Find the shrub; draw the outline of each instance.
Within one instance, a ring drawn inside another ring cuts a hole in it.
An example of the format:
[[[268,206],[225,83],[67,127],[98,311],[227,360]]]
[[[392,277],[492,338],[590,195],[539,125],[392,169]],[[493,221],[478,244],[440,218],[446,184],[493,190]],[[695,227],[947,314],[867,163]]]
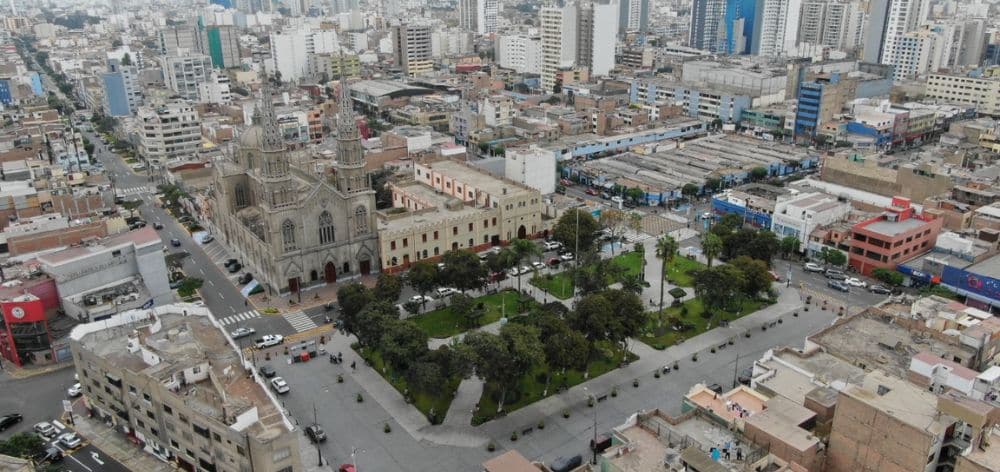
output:
[[[541,430],[545,428],[545,424],[544,420],[540,420],[537,425],[537,428]]]
[[[363,397],[361,393],[357,393],[356,397],[356,401],[359,403],[361,403],[364,401]]]
[[[337,383],[343,383],[344,381],[343,376],[342,374],[338,374],[337,377]]]
[[[570,413],[569,410],[564,410],[562,415],[563,415],[564,418],[568,418],[570,417]]]
[[[492,441],[490,441],[487,446],[487,450],[490,452],[494,452],[496,449],[496,444]]]
[[[391,426],[387,423],[384,424],[383,432],[387,434],[391,432]]]
[[[512,432],[510,438],[511,441],[516,442],[518,439],[518,434],[515,430],[515,432]]]
[[[611,396],[613,397],[617,397],[618,393],[618,391],[617,387],[614,387],[611,392]]]

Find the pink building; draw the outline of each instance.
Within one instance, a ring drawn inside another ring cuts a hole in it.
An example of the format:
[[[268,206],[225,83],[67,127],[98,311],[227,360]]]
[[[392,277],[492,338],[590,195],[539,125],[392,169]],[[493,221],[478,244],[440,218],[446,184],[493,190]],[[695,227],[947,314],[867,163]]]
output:
[[[919,214],[911,207],[909,198],[893,197],[891,206],[886,208],[884,213],[874,218],[855,224],[852,228],[851,248],[848,261],[849,265],[866,276],[870,276],[873,270],[878,268],[894,270],[898,264],[927,252],[933,248],[942,226],[942,220],[933,218],[928,215]]]

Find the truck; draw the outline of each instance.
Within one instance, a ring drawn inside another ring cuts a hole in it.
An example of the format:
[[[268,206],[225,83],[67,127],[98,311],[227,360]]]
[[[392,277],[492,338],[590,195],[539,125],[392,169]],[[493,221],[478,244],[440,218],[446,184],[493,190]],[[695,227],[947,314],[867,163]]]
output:
[[[255,340],[255,346],[259,349],[275,346],[283,343],[283,336],[279,335],[265,335],[261,338]]]

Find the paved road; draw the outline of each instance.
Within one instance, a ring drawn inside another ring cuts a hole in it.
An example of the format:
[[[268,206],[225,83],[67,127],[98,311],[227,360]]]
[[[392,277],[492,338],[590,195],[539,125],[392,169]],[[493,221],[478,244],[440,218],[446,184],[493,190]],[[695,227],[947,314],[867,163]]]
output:
[[[128,200],[140,199],[146,203],[138,210],[149,226],[159,222],[164,227],[159,232],[166,248],[170,253],[185,252],[190,255],[184,259],[183,268],[187,275],[203,279],[202,295],[203,301],[217,318],[230,330],[240,327],[249,327],[255,329],[258,335],[273,333],[287,335],[313,328],[322,323],[324,314],[322,308],[306,310],[302,316],[297,314],[267,316],[247,305],[234,280],[243,272],[231,274],[221,266],[230,256],[220,242],[214,241],[204,245],[194,240],[185,228],[163,209],[157,205],[158,201],[155,196],[156,186],[145,174],[136,174],[115,154],[100,142],[100,137],[89,131],[83,131],[84,135],[96,146],[95,154],[113,180],[116,191],[125,193]],[[172,239],[178,239],[181,245],[175,248],[168,242]]]

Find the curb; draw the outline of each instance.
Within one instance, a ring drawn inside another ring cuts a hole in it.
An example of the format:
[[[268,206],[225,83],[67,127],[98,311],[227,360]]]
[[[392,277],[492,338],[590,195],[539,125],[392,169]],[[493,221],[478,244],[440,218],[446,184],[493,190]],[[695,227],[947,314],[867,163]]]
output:
[[[27,369],[22,367],[8,366],[9,362],[5,362],[5,371],[10,378],[15,379],[24,379],[46,374],[69,368],[74,366],[73,362],[52,364],[47,366],[35,369]]]

